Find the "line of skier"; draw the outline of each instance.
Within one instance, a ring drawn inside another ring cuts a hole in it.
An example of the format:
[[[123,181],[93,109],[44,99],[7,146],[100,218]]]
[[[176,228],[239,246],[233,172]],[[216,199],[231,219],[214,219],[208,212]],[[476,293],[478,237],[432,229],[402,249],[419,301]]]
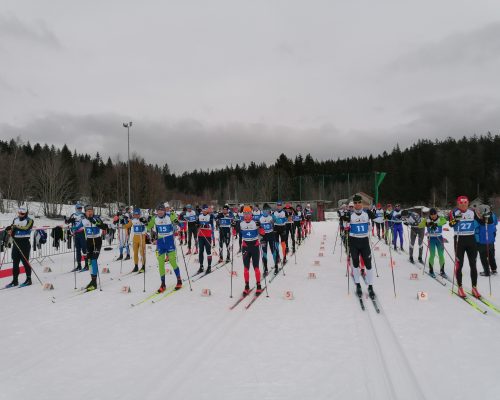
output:
[[[361,295],[359,267],[360,259],[366,265],[369,296],[374,297],[372,284],[371,255],[369,238],[371,224],[371,235],[378,237],[379,242],[383,241],[396,251],[404,251],[404,226],[406,224],[409,238],[408,253],[410,262],[414,263],[414,248],[418,244],[418,262],[425,265],[426,261],[423,257],[424,243],[428,247],[425,256],[428,260],[429,274],[435,278],[434,265],[437,252],[440,276],[446,279],[443,229],[447,223],[454,230],[454,274],[458,287],[457,294],[461,297],[467,297],[461,283],[465,254],[468,258],[472,285],[472,294],[477,298],[482,297],[477,288],[477,272],[476,261],[479,254],[483,270],[479,275],[484,276],[497,275],[495,255],[495,246],[498,218],[488,205],[481,205],[473,209],[469,207],[469,199],[465,196],[458,196],[455,207],[446,214],[440,214],[436,208],[416,207],[404,213],[398,203],[394,208],[388,203],[384,210],[381,204],[365,209],[362,205],[361,196],[355,195],[352,202],[338,209],[339,225],[339,233],[346,249],[352,258],[354,279],[357,294]],[[423,242],[427,234],[427,243]]]

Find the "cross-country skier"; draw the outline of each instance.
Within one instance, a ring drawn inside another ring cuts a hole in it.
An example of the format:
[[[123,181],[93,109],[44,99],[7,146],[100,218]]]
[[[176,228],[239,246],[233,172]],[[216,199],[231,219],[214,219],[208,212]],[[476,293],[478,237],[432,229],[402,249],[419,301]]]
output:
[[[84,270],[88,270],[88,266],[86,260],[86,242],[85,235],[83,227],[79,230],[74,232],[74,242],[76,254],[76,260],[77,266],[70,272],[80,271],[82,270],[81,261],[83,255],[84,263]],[[81,222],[81,220],[86,216],[83,212],[83,205],[78,203],[75,206],[75,212],[71,214],[69,218],[65,218],[65,223],[69,224],[73,227]]]
[[[134,256],[134,269],[131,271],[133,272],[144,272],[145,268],[146,260],[146,226],[148,222],[146,218],[142,217],[141,211],[138,207],[132,211],[132,217],[124,226],[127,230],[131,230],[132,237],[132,241]],[[139,259],[139,253],[140,253],[142,262],[142,266],[140,271],[139,271],[138,267]]]
[[[248,295],[250,291],[249,283],[250,275],[249,271],[251,263],[254,270],[256,282],[256,294],[260,295],[262,292],[260,281],[260,271],[259,266],[260,248],[258,230],[258,224],[253,218],[252,210],[250,206],[246,206],[243,208],[244,218],[241,224],[242,248],[242,254],[244,269],[244,273],[245,287],[243,293],[244,295]]]
[[[173,212],[169,213],[166,212],[165,204],[161,203],[156,207],[156,215],[151,218],[147,226],[147,230],[155,229],[157,238],[156,242],[157,252],[157,257],[161,282],[160,288],[156,292],[161,293],[166,290],[165,275],[165,260],[168,256],[168,260],[173,269],[177,279],[175,290],[179,290],[182,286],[182,281],[179,268],[177,262],[175,241],[174,238],[174,225],[178,223],[177,215]]]
[[[296,205],[295,213],[292,218],[293,220],[293,235],[295,238],[295,233],[296,231],[297,241],[298,245],[300,246],[302,239],[302,225],[304,217],[302,210],[302,206],[299,204]],[[294,241],[294,253],[295,251],[295,239]]]
[[[495,241],[498,221],[497,216],[493,213],[488,205],[479,205],[476,210],[478,224],[477,224],[475,236],[480,257],[480,259],[484,270],[479,274],[482,276],[490,276],[490,274],[497,275],[497,266],[495,258]]]
[[[439,216],[437,211],[435,208],[431,208],[429,212],[429,217],[425,221],[427,229],[429,252],[429,273],[432,277],[436,277],[433,268],[436,249],[437,250],[440,268],[440,275],[446,279],[446,274],[444,268],[445,263],[444,252],[444,240],[442,234],[443,226],[448,222],[445,217]]]
[[[377,234],[378,239],[381,240],[381,238],[385,235],[384,216],[384,211],[381,204],[379,203],[378,203],[374,212],[375,216],[374,223],[376,228]]]
[[[353,276],[356,287],[356,293],[360,298],[362,295],[362,291],[360,283],[360,255],[365,263],[366,273],[366,281],[368,285],[368,294],[371,299],[375,299],[375,294],[373,288],[373,283],[372,258],[369,239],[370,227],[370,221],[374,219],[375,215],[369,210],[364,210],[361,196],[357,194],[353,196],[354,211],[344,215],[344,220],[346,223],[344,228],[348,235],[348,242],[349,252],[353,265]]]
[[[13,240],[12,254],[13,268],[13,281],[5,287],[13,287],[19,285],[18,278],[20,271],[19,265],[22,262],[25,269],[26,278],[25,282],[20,285],[22,287],[32,285],[31,274],[32,270],[29,261],[31,247],[30,240],[31,232],[34,222],[28,215],[28,210],[25,206],[18,207],[18,216],[15,218],[10,226],[6,227],[6,231],[10,234]]]
[[[403,234],[402,213],[401,208],[399,204],[396,204],[394,209],[390,215],[390,220],[392,224],[393,242],[394,250],[398,251],[397,250],[397,240],[399,236],[400,242],[400,249],[404,252],[403,243]]]
[[[198,216],[197,212],[193,209],[191,204],[186,205],[187,210],[184,215],[184,219],[186,220],[188,225],[187,229],[188,249],[187,254],[191,254],[192,242],[192,237],[195,245],[195,249],[194,254],[198,254],[197,229],[197,222]]]
[[[313,210],[312,212],[311,204],[308,203],[304,209],[305,225],[305,237],[306,237],[311,233],[312,223],[312,216]]]
[[[423,264],[424,262],[422,257],[423,253],[423,242],[425,233],[426,219],[421,216],[420,212],[414,211],[409,214],[409,215],[404,222],[404,224],[410,227],[410,233],[409,256],[409,262],[414,263],[413,255],[414,245],[418,237],[418,261]]]
[[[223,247],[225,244],[227,253],[226,262],[228,262],[231,260],[230,255],[231,229],[231,225],[234,218],[229,208],[229,205],[225,204],[223,208],[221,213],[217,214],[217,219],[219,230],[219,262],[223,262]]]
[[[97,289],[98,263],[98,259],[102,245],[102,233],[106,231],[108,227],[103,222],[99,216],[94,215],[94,210],[92,205],[87,205],[84,207],[85,213],[85,217],[80,222],[71,229],[75,232],[83,227],[85,232],[87,252],[87,261],[90,265],[91,271],[91,281],[86,287],[85,291],[91,291]]]
[[[187,212],[187,208],[183,206],[183,209],[181,213],[180,213],[178,217],[179,223],[179,243],[182,247],[183,244],[187,244],[187,222],[185,219],[185,213]]]
[[[385,230],[385,235],[384,237],[386,245],[389,245],[389,241],[393,240],[393,233],[392,229],[393,225],[391,221],[391,215],[393,211],[392,204],[387,204],[384,212]]]
[[[287,263],[286,262],[286,229],[287,215],[283,207],[283,203],[279,200],[276,205],[276,210],[272,214],[274,224],[274,228],[276,244],[276,251],[277,259],[279,259],[279,247],[281,247],[283,264]],[[274,274],[278,274],[278,266],[276,262],[275,267]]]
[[[203,264],[204,262],[204,251],[207,255],[207,267],[206,274],[210,274],[211,270],[212,259],[211,246],[212,228],[215,224],[213,216],[209,211],[208,207],[205,203],[202,207],[202,212],[198,215],[197,224],[198,236],[199,258],[200,267],[199,268],[198,273],[202,273],[204,270]]]
[[[260,228],[261,241],[262,253],[262,259],[264,270],[264,275],[268,275],[268,266],[267,259],[268,248],[270,249],[274,262],[275,270],[278,270],[277,248],[273,224],[273,218],[270,214],[271,210],[268,204],[264,204],[262,214],[259,220]]]
[[[256,203],[253,208],[252,210],[253,220],[257,222],[258,222],[262,214],[262,212],[260,209],[259,204]]]
[[[286,229],[286,250],[287,254],[289,253],[289,249],[288,240],[290,237],[292,240],[292,254],[295,253],[295,243],[294,230],[293,217],[296,213],[294,208],[292,207],[290,203],[287,202],[285,206],[284,210],[287,216]]]
[[[128,223],[130,219],[129,213],[124,209],[119,216],[117,227],[117,231],[119,242],[119,256],[116,260],[129,260],[130,258],[129,234],[129,230],[125,227]],[[126,256],[124,259],[123,255],[124,249],[126,252]]]
[[[462,287],[462,270],[464,261],[465,253],[467,253],[471,272],[472,292],[476,298],[480,298],[481,296],[477,288],[477,270],[476,266],[477,254],[477,246],[474,235],[476,226],[476,217],[474,211],[469,208],[469,201],[467,196],[459,196],[457,199],[457,207],[450,211],[449,218],[449,224],[454,230],[454,234],[455,257],[456,261],[455,270],[458,287],[458,295],[461,297],[467,297]]]

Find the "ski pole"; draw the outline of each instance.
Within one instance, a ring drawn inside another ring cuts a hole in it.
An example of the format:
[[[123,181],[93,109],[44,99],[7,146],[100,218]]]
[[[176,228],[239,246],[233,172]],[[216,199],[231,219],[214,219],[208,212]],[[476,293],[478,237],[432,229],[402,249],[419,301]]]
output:
[[[74,273],[74,281],[75,285],[74,288],[76,291],[77,287],[76,269],[76,235],[75,238],[75,242],[73,247],[74,263],[74,269],[73,267]]]
[[[233,290],[233,273],[234,253],[234,238],[232,239],[231,254],[231,268],[230,287],[230,298],[233,298],[233,294],[232,296]]]
[[[424,259],[424,263],[422,275],[425,273],[426,266],[427,260],[427,255],[429,254],[430,244],[430,237],[428,237],[428,242],[426,252],[426,254]],[[435,261],[433,260],[432,260],[433,262]]]
[[[379,277],[378,270],[376,263],[376,259],[375,259],[373,247],[370,236],[369,237],[369,242],[371,247],[371,251],[372,259],[373,259],[376,273],[376,276]]]
[[[25,267],[26,266],[30,267],[32,271],[35,275],[38,280],[43,287],[43,284],[38,275],[31,264],[29,262],[25,256],[23,252],[20,248],[15,239],[16,238],[13,238],[13,242],[16,247],[22,256],[23,260],[23,265],[25,261],[26,263]]]
[[[190,287],[190,291],[192,291],[192,289],[190,277],[187,267],[187,266],[184,254],[182,246],[180,246],[181,252],[183,259],[183,260],[185,267],[186,273],[188,278],[188,282]]]
[[[264,279],[266,292],[266,296],[267,298],[269,297],[267,283],[267,275],[268,274],[264,273]],[[262,259],[263,249],[262,245],[261,243],[259,247],[260,249],[260,259]],[[267,253],[267,249],[266,252]],[[267,258],[267,254],[266,255]]]
[[[347,285],[347,291],[348,297],[350,294],[350,249],[348,250],[346,250],[346,267]],[[347,248],[348,246],[349,237],[347,234],[346,242],[347,240]]]
[[[143,240],[144,236],[141,231],[140,236],[140,249],[142,261],[144,266],[144,270],[143,275],[144,273],[143,280],[143,292],[146,292],[145,288],[146,284],[146,249],[145,240],[145,238],[143,243]],[[144,248],[143,246],[144,244]]]
[[[390,262],[392,277],[392,281],[393,283],[394,295],[396,299],[395,277],[394,276],[394,268],[392,256],[392,252],[391,245],[389,244]]]
[[[335,254],[336,246],[339,234],[340,225],[338,225],[336,236],[335,242],[334,245],[333,253],[331,254]]]
[[[489,249],[488,230],[488,216],[485,216],[485,223],[486,243],[486,252],[488,269],[489,273],[488,272],[489,284],[489,291],[490,297],[492,296],[491,277],[491,270],[489,253]]]

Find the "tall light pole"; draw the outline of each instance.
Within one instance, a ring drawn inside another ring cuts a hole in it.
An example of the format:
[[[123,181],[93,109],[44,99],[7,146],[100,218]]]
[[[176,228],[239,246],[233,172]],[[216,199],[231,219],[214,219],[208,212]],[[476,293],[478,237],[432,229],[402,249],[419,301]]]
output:
[[[130,127],[132,126],[132,122],[131,121],[127,123],[123,123],[123,127],[127,128],[128,142],[128,206],[132,205],[131,204],[131,182],[130,163]]]

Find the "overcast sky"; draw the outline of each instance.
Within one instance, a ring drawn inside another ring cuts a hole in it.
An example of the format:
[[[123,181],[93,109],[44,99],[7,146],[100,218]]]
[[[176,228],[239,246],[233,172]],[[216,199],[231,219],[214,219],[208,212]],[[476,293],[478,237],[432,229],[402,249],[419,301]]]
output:
[[[253,0],[143,1],[121,0],[0,0],[0,138],[20,137],[24,140],[67,146],[80,152],[126,157],[126,131],[121,124],[132,120],[131,148],[150,162],[168,163],[174,172],[253,161],[274,161],[281,152],[293,156],[310,152],[314,158],[324,159],[383,152],[399,144],[403,147],[421,138],[444,138],[500,131],[500,1],[464,0],[354,0]]]

